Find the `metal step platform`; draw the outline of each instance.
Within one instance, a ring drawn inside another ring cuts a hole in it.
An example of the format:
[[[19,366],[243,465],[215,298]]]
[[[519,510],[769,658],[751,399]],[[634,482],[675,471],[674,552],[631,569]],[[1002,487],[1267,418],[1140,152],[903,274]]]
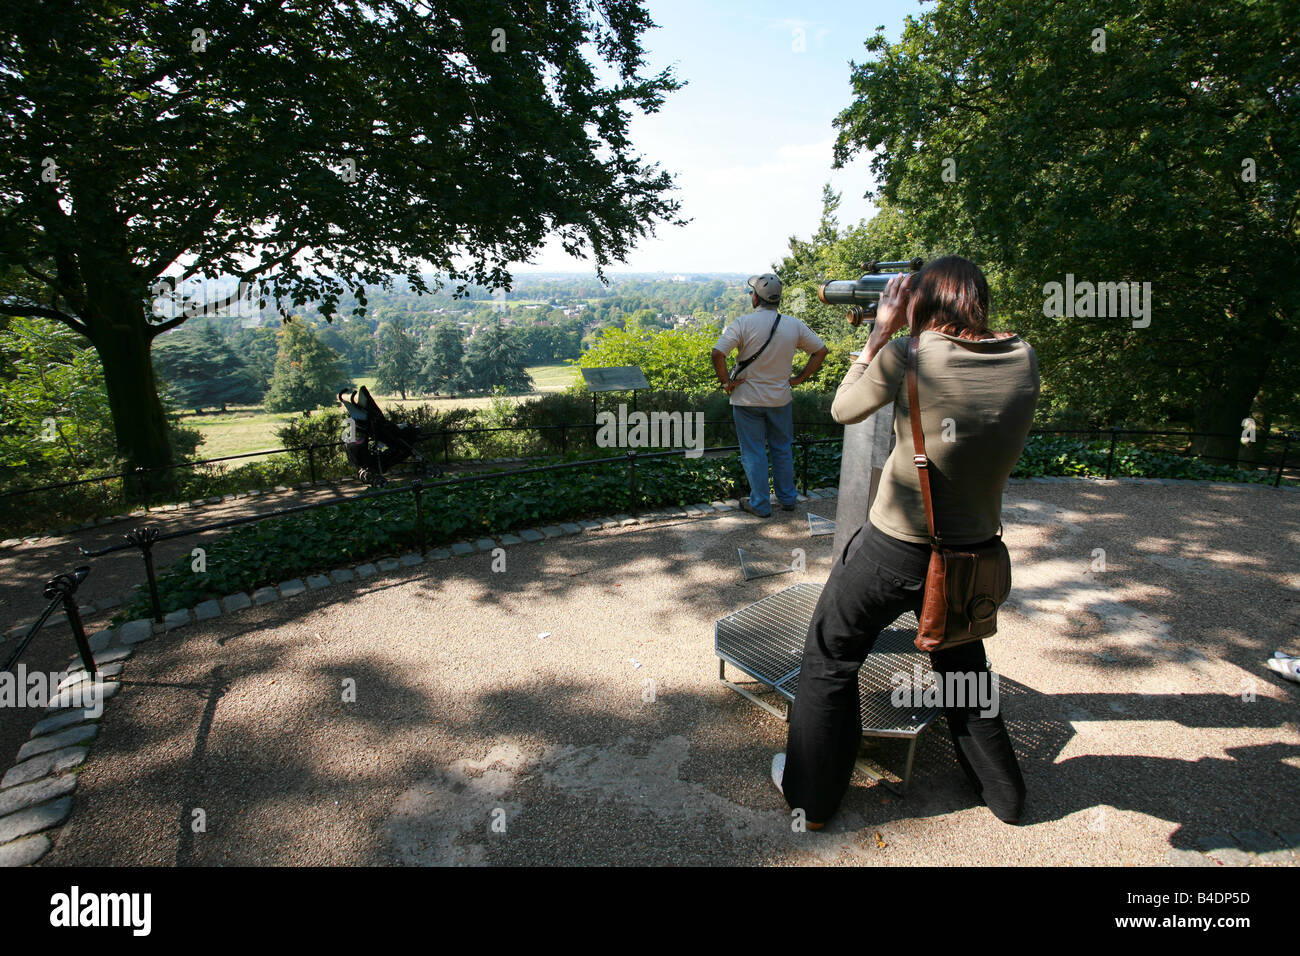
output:
[[[823,585],[801,582],[724,617],[715,622],[715,652],[719,659],[719,678],[732,689],[782,720],[788,720],[789,705],[795,698],[806,635]],[[913,644],[917,627],[916,617],[909,611],[881,632],[858,674],[863,738],[903,738],[909,741],[900,788],[860,758],[858,768],[896,792],[905,794],[909,786],[917,742],[922,731],[942,712],[934,706],[898,707],[891,700],[900,673],[907,675],[910,684],[919,667],[922,685],[934,680],[928,654],[918,651]],[[787,706],[779,708],[726,678],[727,663],[784,697]]]

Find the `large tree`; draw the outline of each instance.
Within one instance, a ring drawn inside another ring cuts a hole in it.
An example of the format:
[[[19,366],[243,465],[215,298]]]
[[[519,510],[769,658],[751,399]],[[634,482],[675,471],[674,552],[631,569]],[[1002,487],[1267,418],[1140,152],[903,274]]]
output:
[[[285,322],[278,336],[279,344],[275,368],[265,400],[266,411],[273,412],[308,411],[321,406],[336,405],[336,396],[346,383],[340,369],[339,356],[321,341],[310,325],[298,318]]]
[[[159,338],[152,350],[156,374],[172,388],[169,396],[178,407],[200,410],[206,407],[224,408],[228,403],[251,404],[259,402],[266,391],[266,386],[235,349],[230,346],[213,323],[207,322],[192,334],[188,328]]]
[[[461,375],[464,352],[463,337],[458,327],[449,322],[441,322],[433,326],[420,347],[417,358],[419,363],[417,382],[422,389],[429,392],[449,392],[453,390]]]
[[[458,391],[491,392],[501,387],[510,392],[527,392],[533,388],[533,380],[526,370],[525,362],[515,338],[508,329],[497,321],[479,330],[470,340],[464,350],[460,374],[454,384]]]
[[[1229,433],[1227,438],[1198,441],[1197,451],[1231,458],[1241,447],[1235,436],[1257,399],[1296,412],[1296,344],[1300,329],[1300,286],[1290,277],[1300,256],[1300,48],[1300,7],[1286,0],[1202,4],[1186,0],[1102,0],[1087,4],[1045,4],[1032,0],[944,0],[908,24],[896,44],[877,34],[866,43],[872,58],[852,68],[855,102],[838,117],[837,162],[870,149],[880,197],[896,205],[931,244],[981,260],[995,275],[1004,308],[1038,348],[1046,381],[1094,408],[1124,409],[1128,418],[1186,417],[1200,432]],[[1151,283],[1150,326],[1135,327],[1131,318],[1047,317],[1047,284],[1066,280]]]
[[[0,313],[54,318],[89,338],[102,359],[119,448],[132,465],[165,465],[172,457],[149,354],[152,339],[194,314],[192,308],[160,320],[147,305],[161,276],[259,279],[262,292],[282,310],[315,301],[329,317],[346,291],[365,306],[365,289],[402,274],[416,290],[428,291],[420,269],[429,265],[454,285],[509,286],[508,262],[528,259],[551,234],[570,252],[588,254],[599,268],[624,258],[632,243],[660,222],[679,222],[670,176],[638,157],[627,135],[632,107],[653,112],[678,84],[669,71],[643,76],[641,36],[652,24],[638,0],[370,0],[175,0],[125,5],[109,0],[13,0],[0,6],[0,277]]]
[[[420,342],[407,332],[405,320],[397,318],[381,325],[377,337],[376,348],[378,360],[377,367],[377,383],[379,388],[387,392],[398,392],[404,401],[406,397],[407,390],[415,388],[418,370],[417,354],[420,347]]]

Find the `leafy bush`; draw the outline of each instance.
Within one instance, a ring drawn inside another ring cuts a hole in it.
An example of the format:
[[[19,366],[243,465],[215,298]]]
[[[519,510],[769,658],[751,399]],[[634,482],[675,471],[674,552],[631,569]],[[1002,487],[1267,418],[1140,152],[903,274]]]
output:
[[[276,435],[282,446],[287,449],[314,444],[326,446],[316,448],[313,454],[319,474],[332,476],[347,468],[346,456],[341,444],[347,419],[338,404],[331,407],[321,407],[306,415],[291,419],[276,430]],[[308,453],[304,451],[288,451],[285,456],[305,473],[308,468]]]
[[[592,408],[590,397],[574,391],[551,393],[516,404],[513,413],[513,425],[529,429],[546,429],[535,432],[544,454],[581,449],[594,449],[594,429],[580,426],[592,422]],[[575,428],[566,428],[562,436],[558,425],[580,425]]]
[[[415,424],[426,437],[417,443],[417,447],[424,456],[431,461],[441,458],[445,440],[437,433],[474,427],[477,417],[476,409],[461,407],[439,410],[427,405],[410,406],[394,406],[386,412],[390,420],[398,424]],[[458,439],[452,437],[448,439],[448,448],[455,454]]]
[[[14,317],[0,332],[0,403],[4,408],[0,421],[0,474],[3,486],[39,484],[78,477],[77,472],[113,471],[120,467],[115,451],[114,432],[101,363],[95,349],[74,331],[49,320]]]
[[[530,431],[498,433],[497,450],[512,439],[517,443],[501,454],[518,455],[541,454],[580,450],[598,450],[595,443],[596,429],[588,426],[593,423],[592,394],[583,389],[545,395],[519,403],[499,422]],[[660,412],[702,413],[706,422],[706,445],[723,446],[736,443],[732,413],[727,394],[716,388],[707,393],[672,390],[661,390],[638,393],[635,404],[637,411]],[[796,431],[817,438],[837,436],[840,430],[828,414],[833,395],[800,388],[794,392],[794,419],[798,424]],[[624,403],[630,413],[633,404],[631,396],[625,393],[597,394],[597,412],[617,412],[618,406]],[[471,427],[486,424],[481,412]],[[560,423],[569,426],[561,438]]]
[[[630,323],[626,328],[607,327],[601,330],[591,348],[584,352],[578,362],[579,367],[594,368],[636,365],[642,369],[652,389],[675,390],[699,394],[717,390],[717,381],[709,356],[717,337],[715,331],[686,328],[682,329],[661,330]]]

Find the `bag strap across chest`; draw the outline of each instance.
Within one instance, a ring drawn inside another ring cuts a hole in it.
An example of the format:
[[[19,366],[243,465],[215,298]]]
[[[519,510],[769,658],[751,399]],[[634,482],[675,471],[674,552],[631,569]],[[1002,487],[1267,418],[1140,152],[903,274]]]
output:
[[[778,312],[773,322],[767,337],[762,346],[748,358],[738,362],[729,375],[730,381],[735,381],[736,377],[762,354],[771,342],[781,318],[781,314]]]
[[[907,376],[909,411],[914,448],[913,460],[918,470],[918,476],[925,513],[929,538],[932,549],[937,550],[941,547],[940,538],[936,531],[929,471],[929,460],[926,454],[919,401],[917,364],[919,337],[913,333],[908,341]]]

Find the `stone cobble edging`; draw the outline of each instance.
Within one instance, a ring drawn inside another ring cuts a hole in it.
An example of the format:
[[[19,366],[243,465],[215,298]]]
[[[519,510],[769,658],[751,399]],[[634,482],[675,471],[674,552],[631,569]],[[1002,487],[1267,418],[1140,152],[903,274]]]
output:
[[[206,600],[192,608],[172,611],[161,624],[140,618],[89,636],[97,673],[93,687],[101,705],[97,710],[81,706],[85,698],[76,693],[90,677],[75,656],[61,678],[58,696],[46,707],[46,716],[34,726],[13,767],[0,778],[0,866],[25,866],[39,861],[53,846],[54,831],[66,822],[72,811],[78,769],[86,760],[103,712],[102,704],[121,691],[120,673],[138,645],[179,627],[353,581],[459,556],[489,552],[495,548],[570,536],[598,530],[737,511],[737,499],[662,510],[635,517],[629,514],[550,525],[434,549],[425,554],[409,553],[282,582],[277,586]],[[836,488],[821,488],[799,496],[800,501],[836,497]]]

